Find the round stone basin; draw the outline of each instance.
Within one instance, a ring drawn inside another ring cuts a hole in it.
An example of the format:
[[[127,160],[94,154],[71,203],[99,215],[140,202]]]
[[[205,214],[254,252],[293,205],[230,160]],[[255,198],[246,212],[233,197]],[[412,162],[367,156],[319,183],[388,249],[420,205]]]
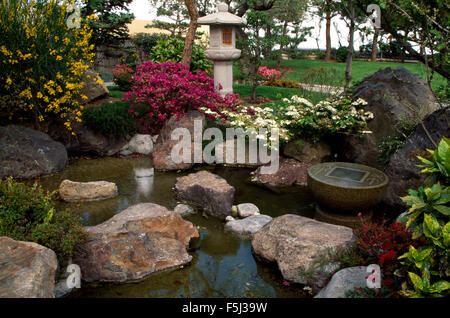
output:
[[[379,204],[386,192],[389,182],[389,178],[382,172],[376,169],[366,166],[358,164],[338,162],[331,162],[329,163],[324,163],[313,166],[308,170],[308,186],[320,206],[331,211],[346,212],[357,212],[366,210]]]

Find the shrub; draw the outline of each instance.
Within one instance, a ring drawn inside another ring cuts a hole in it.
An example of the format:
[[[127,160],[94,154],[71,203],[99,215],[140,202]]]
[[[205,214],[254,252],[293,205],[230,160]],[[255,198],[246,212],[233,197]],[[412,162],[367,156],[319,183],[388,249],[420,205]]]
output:
[[[450,166],[450,140],[444,137],[436,150],[430,152],[433,157],[429,160],[419,157],[424,163],[422,172],[432,174],[428,181],[435,180],[434,185],[425,185],[417,190],[410,190],[408,195],[402,199],[409,207],[406,217],[406,226],[413,230],[413,238],[421,239],[425,242],[419,246],[410,246],[409,250],[399,258],[403,264],[408,266],[409,283],[402,286],[402,295],[409,297],[440,297],[449,295],[450,287],[450,203],[450,189],[448,185]]]
[[[161,63],[155,63],[148,61],[137,67],[136,73],[133,77],[134,83],[131,91],[124,94],[123,101],[130,102],[129,112],[137,118],[139,125],[143,130],[148,132],[156,130],[162,126],[165,120],[174,115],[181,117],[189,110],[194,109],[204,111],[208,117],[213,117],[206,111],[213,111],[223,117],[222,110],[234,110],[237,102],[236,96],[230,94],[224,98],[215,90],[213,79],[204,72],[200,72],[196,74],[191,73],[185,65],[171,62]]]
[[[345,62],[347,60],[348,52],[348,47],[341,47],[337,50],[336,55],[336,57],[337,61],[341,62]]]
[[[184,42],[178,38],[174,37],[166,40],[162,39],[158,41],[156,46],[153,47],[152,51],[150,56],[152,61],[158,63],[162,63],[170,61],[174,63],[181,63],[183,58],[184,46]],[[204,51],[200,46],[194,45],[193,47],[191,65],[190,70],[194,73],[198,73],[204,71],[208,74],[212,74],[212,64],[210,60],[206,58]]]
[[[316,141],[325,135],[346,134],[358,134],[369,133],[365,130],[367,127],[367,121],[373,118],[373,114],[362,109],[362,105],[367,104],[363,99],[353,102],[345,97],[334,97],[333,99],[322,101],[315,105],[303,98],[294,96],[289,99],[285,99],[271,104],[265,108],[249,106],[239,107],[237,112],[229,113],[228,118],[232,125],[237,127],[258,130],[264,128],[269,132],[273,129],[278,129],[280,138],[280,143],[283,144],[297,137],[304,136],[310,137]],[[272,147],[270,139],[273,136],[269,135],[268,145]],[[220,114],[214,114],[219,120]]]
[[[134,134],[136,131],[134,116],[128,112],[130,104],[127,102],[115,102],[113,103],[105,103],[99,107],[93,107],[85,109],[82,116],[83,121],[86,126],[91,129],[106,136],[112,135],[117,136],[125,136]]]
[[[120,90],[127,91],[131,88],[133,72],[132,68],[125,64],[117,64],[113,70],[112,69],[112,73],[114,77],[114,83],[118,86]]]
[[[158,41],[162,39],[166,40],[170,37],[166,34],[155,34],[141,33],[137,33],[132,39],[133,42],[136,47],[144,53],[144,56],[150,56],[152,49],[156,46]]]
[[[75,253],[79,245],[83,243],[86,237],[85,233],[82,226],[80,217],[67,211],[56,211],[54,199],[57,192],[47,193],[39,186],[35,184],[31,187],[15,181],[11,177],[4,180],[0,180],[0,236],[7,236],[16,240],[31,241],[38,243],[51,249],[55,252],[60,262],[64,262]]]
[[[67,24],[68,16],[72,14],[67,10],[70,3],[66,1],[62,2],[50,0],[38,1],[10,0],[2,3],[0,7],[0,28],[2,32],[0,39],[0,62],[2,69],[0,76],[0,117],[5,116],[11,121],[34,121],[36,125],[48,118],[59,118],[65,121],[66,126],[70,129],[70,122],[74,120],[81,121],[81,107],[78,99],[83,86],[82,77],[94,59],[93,45],[89,45],[91,31],[86,21],[92,18],[83,19],[80,24],[80,28],[69,28]]]

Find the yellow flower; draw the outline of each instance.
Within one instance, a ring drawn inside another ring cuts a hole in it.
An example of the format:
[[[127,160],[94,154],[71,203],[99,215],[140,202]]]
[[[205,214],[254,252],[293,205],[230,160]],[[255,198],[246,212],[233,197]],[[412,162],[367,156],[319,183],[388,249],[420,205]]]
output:
[[[9,76],[6,80],[6,83],[7,85],[11,85],[12,81],[10,77]]]
[[[44,95],[40,92],[37,93],[37,98],[41,99],[43,96]]]

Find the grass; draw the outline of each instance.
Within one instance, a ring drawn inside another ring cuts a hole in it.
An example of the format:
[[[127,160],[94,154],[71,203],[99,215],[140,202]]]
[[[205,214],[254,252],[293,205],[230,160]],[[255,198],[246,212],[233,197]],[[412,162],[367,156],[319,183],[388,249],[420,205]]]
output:
[[[302,83],[313,84],[324,84],[316,81],[318,77],[323,78],[323,75],[331,74],[328,85],[340,86],[344,83],[346,63],[328,63],[318,60],[282,60],[281,65],[285,67],[289,67],[295,70],[284,78]],[[402,67],[426,80],[426,68],[424,64],[420,63],[413,63],[378,62],[358,61],[354,61],[352,67],[353,83],[359,82],[366,77],[371,75],[381,69],[384,69],[388,67],[395,69]],[[447,79],[436,73],[432,82],[432,87],[435,91],[439,86],[447,84]],[[275,61],[265,62],[264,65],[272,67],[276,65]],[[318,76],[314,73],[321,73],[322,77]]]
[[[258,86],[257,88],[256,95],[266,97],[274,101],[280,100],[284,98],[289,98],[294,95],[298,95],[307,99],[314,103],[317,103],[326,98],[325,94],[315,92],[311,92],[299,89],[264,86]],[[234,92],[242,96],[251,96],[251,86],[247,85],[235,84],[233,87]]]

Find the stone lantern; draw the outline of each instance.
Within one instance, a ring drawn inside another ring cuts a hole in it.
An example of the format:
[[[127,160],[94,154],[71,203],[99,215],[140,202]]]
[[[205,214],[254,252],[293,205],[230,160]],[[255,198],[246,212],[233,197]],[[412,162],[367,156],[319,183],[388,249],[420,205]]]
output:
[[[245,19],[232,14],[228,12],[228,5],[224,3],[220,3],[218,6],[218,12],[212,14],[198,19],[198,23],[202,25],[210,25],[210,48],[205,53],[206,57],[214,62],[214,79],[216,90],[220,91],[218,87],[223,86],[219,93],[223,96],[233,92],[232,83],[233,85],[233,61],[238,59],[241,55],[241,51],[236,48],[236,27],[246,25],[246,20]]]

